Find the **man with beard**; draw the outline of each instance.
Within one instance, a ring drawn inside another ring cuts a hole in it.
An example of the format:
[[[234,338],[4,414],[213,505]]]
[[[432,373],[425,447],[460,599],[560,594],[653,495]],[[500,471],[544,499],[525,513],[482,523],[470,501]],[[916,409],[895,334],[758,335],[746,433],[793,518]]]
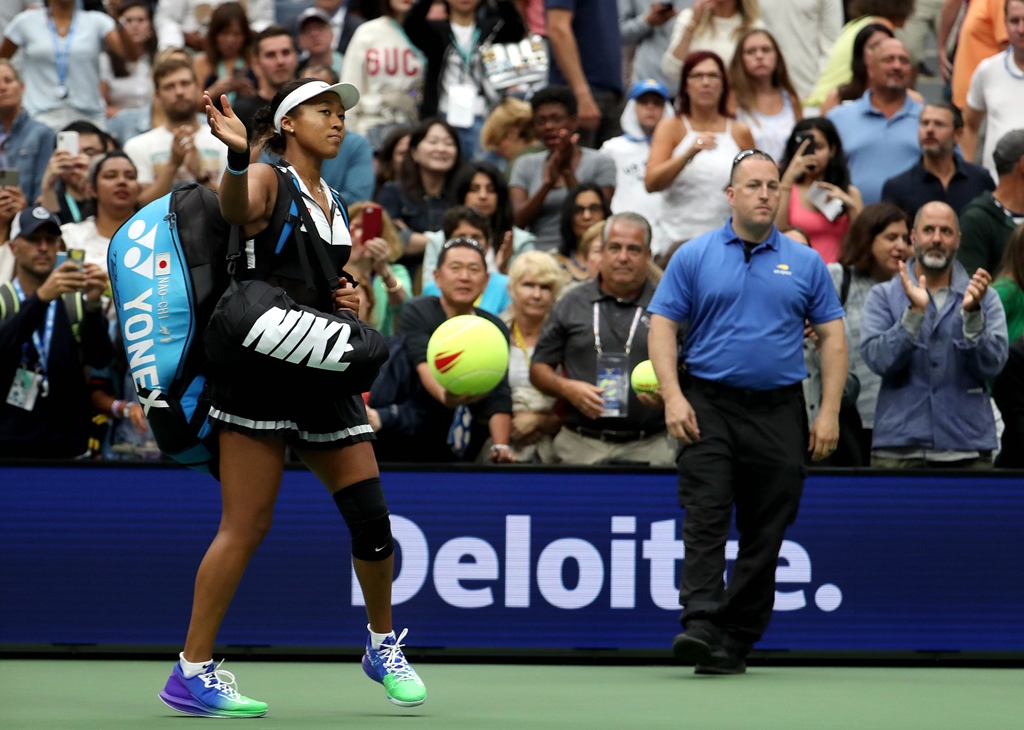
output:
[[[258,80],[258,87],[255,95],[238,99],[237,103],[232,105],[232,109],[246,127],[251,137],[253,132],[253,120],[256,114],[261,108],[269,106],[276,92],[286,83],[295,79],[299,60],[294,40],[285,28],[279,25],[272,25],[256,35],[252,45],[253,68]]]
[[[863,309],[860,350],[865,363],[882,378],[873,430],[871,466],[887,468],[991,468],[993,451],[999,446],[986,382],[999,375],[1008,357],[1007,321],[997,293],[989,289],[991,275],[982,268],[970,275],[955,258],[960,242],[959,222],[953,210],[943,202],[929,202],[918,211],[911,236],[915,257],[900,266],[900,275],[871,289]]]
[[[867,58],[869,88],[858,101],[833,108],[826,116],[836,127],[847,155],[851,181],[861,192],[864,205],[879,202],[883,184],[893,170],[904,170],[917,162],[920,152],[918,141],[918,120],[923,107],[907,94],[911,68],[909,55],[903,43],[895,39],[886,39]]]
[[[191,64],[183,58],[172,57],[158,64],[153,70],[153,76],[157,102],[163,110],[166,121],[163,125],[128,140],[123,148],[136,167],[141,188],[140,207],[170,192],[177,183],[200,182],[215,191],[227,164],[227,147],[213,136],[208,127],[200,124],[195,115],[195,103],[197,96],[197,80]]]
[[[887,180],[882,189],[882,199],[896,204],[911,217],[915,216],[919,208],[929,201],[940,201],[949,204],[958,215],[966,205],[979,195],[995,187],[987,170],[962,159],[955,150],[963,135],[964,122],[959,110],[948,102],[926,103],[919,119],[918,134],[922,155],[917,164],[898,175]]]

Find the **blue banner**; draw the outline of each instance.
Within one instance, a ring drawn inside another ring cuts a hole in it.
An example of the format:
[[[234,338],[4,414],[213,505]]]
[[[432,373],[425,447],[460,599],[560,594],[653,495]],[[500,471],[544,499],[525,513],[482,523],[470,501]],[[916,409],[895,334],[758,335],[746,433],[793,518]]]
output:
[[[383,474],[398,548],[394,594],[396,627],[410,626],[414,646],[666,649],[678,630],[678,573],[684,555],[674,473],[588,472],[516,470],[398,471]],[[759,649],[891,651],[1024,651],[1024,574],[1018,530],[1024,518],[1024,482],[1018,475],[946,473],[923,476],[832,472],[808,477],[799,517],[789,531],[780,557],[774,618]],[[218,527],[219,489],[211,478],[181,469],[0,466],[0,644],[180,644],[187,628],[195,571]],[[270,534],[255,556],[230,608],[219,639],[225,645],[299,647],[360,645],[364,640],[365,616],[351,571],[347,530],[327,491],[306,471],[287,471]],[[732,559],[738,546],[730,539],[726,553]]]

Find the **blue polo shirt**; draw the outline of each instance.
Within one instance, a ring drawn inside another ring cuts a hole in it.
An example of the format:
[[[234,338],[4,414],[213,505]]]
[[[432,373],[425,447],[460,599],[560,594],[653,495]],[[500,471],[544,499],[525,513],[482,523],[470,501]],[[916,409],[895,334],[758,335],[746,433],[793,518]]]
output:
[[[919,116],[924,106],[907,96],[901,109],[888,119],[871,105],[871,93],[870,89],[859,100],[833,108],[826,116],[836,127],[846,154],[852,183],[860,190],[865,205],[881,201],[882,186],[886,180],[914,165],[921,155],[918,137]]]
[[[817,252],[780,234],[774,226],[768,239],[753,250],[749,263],[745,261],[744,244],[733,230],[731,216],[726,225],[683,244],[674,254],[647,310],[680,323],[689,322],[683,357],[691,375],[739,389],[768,390],[791,385],[808,377],[802,349],[805,318],[815,325],[843,318],[844,313],[825,263]]]

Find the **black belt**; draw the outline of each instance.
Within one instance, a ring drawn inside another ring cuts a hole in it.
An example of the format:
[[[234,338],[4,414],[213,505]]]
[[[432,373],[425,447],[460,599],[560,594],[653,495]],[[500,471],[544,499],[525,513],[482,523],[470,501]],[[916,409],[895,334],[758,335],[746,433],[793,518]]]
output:
[[[713,399],[725,400],[749,407],[759,407],[779,405],[802,395],[802,385],[798,383],[770,390],[750,390],[734,388],[720,383],[691,376],[691,383],[706,396]]]
[[[592,429],[579,426],[570,426],[569,428],[576,433],[584,437],[611,443],[623,443],[641,440],[654,434],[650,432],[640,431],[626,431],[599,429]]]

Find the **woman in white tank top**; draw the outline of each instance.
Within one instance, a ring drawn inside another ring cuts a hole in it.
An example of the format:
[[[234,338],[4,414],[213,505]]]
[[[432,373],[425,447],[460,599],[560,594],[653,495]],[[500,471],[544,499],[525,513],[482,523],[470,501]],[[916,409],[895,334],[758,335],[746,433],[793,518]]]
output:
[[[731,119],[727,112],[728,82],[724,64],[715,53],[699,51],[689,55],[684,63],[677,108],[680,116],[662,120],[655,130],[645,180],[649,192],[665,191],[664,214],[653,225],[652,253],[662,255],[674,246],[722,226],[731,212],[726,196],[733,159],[741,150],[754,148],[754,142],[748,127]]]
[[[780,161],[784,153],[787,140],[795,124],[802,119],[802,110],[798,95],[791,82],[785,63],[774,38],[767,30],[753,29],[741,36],[729,68],[729,77],[733,98],[730,108],[736,109],[736,118],[749,126],[757,148],[771,155],[776,162]]]

